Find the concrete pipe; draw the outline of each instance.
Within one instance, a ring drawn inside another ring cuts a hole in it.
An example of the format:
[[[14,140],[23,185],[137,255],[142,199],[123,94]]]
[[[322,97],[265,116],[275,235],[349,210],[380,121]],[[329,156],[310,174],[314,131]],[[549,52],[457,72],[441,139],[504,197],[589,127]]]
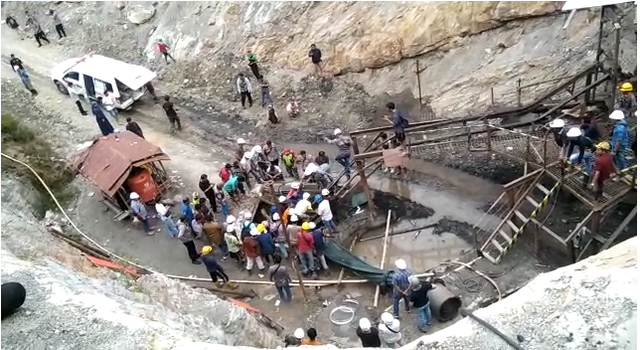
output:
[[[452,293],[442,284],[437,282],[433,282],[434,289],[430,290],[427,294],[429,298],[431,311],[433,318],[437,318],[441,322],[446,322],[456,317],[460,308],[462,303],[460,298]]]

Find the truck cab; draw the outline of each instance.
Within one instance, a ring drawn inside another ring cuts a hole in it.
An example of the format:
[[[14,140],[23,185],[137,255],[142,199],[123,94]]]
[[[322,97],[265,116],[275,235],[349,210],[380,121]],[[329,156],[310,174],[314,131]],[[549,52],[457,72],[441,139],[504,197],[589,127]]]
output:
[[[56,65],[51,72],[51,79],[61,93],[68,95],[68,83],[81,88],[83,96],[88,100],[93,101],[104,96],[105,90],[116,97],[116,109],[130,109],[132,105],[144,95],[147,90],[146,85],[156,77],[156,73],[144,67],[109,58],[101,55],[90,54],[80,58],[74,58],[68,59]]]

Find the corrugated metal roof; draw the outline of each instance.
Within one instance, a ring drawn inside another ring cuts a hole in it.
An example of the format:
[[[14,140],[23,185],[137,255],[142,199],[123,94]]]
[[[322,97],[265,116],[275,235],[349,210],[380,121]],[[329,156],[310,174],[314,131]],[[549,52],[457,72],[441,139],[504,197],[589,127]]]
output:
[[[126,180],[134,165],[139,166],[146,163],[159,160],[171,160],[161,148],[128,131],[124,131],[106,136],[101,136],[90,146],[81,153],[76,161],[76,167],[82,176],[88,179],[107,195],[113,196]]]

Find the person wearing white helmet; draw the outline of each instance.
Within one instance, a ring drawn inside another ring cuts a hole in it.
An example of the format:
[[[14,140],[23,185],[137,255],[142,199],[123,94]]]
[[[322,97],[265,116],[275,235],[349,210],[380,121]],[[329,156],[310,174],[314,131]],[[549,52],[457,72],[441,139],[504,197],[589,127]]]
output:
[[[620,110],[615,110],[610,114],[609,119],[612,121],[613,125],[610,142],[611,148],[611,155],[613,156],[618,173],[622,170],[626,169],[626,165],[625,153],[628,143],[628,134],[627,121],[626,123],[624,112]]]
[[[274,240],[275,246],[278,250],[282,258],[287,259],[288,257],[288,246],[286,242],[286,231],[280,216],[278,212],[273,212],[269,225],[269,232],[275,236]]]
[[[592,140],[584,135],[580,127],[572,127],[567,131],[566,135],[568,142],[567,152],[565,160],[568,160],[570,164],[574,165],[577,164],[584,164],[584,170],[589,173],[591,166],[593,156],[592,153],[592,149],[594,149],[594,144]],[[573,151],[576,146],[578,147],[578,153],[573,154]],[[585,151],[589,150],[589,152]]]
[[[297,235],[301,228],[300,224],[299,219],[296,214],[291,214],[288,219],[288,224],[286,228],[286,233],[289,237],[289,243],[293,246],[297,246]]]
[[[344,167],[345,175],[347,176],[347,180],[350,179],[350,161],[352,153],[351,148],[351,138],[343,133],[341,129],[335,129],[334,134],[335,138],[332,140],[326,139],[327,142],[337,145],[338,149],[338,153],[335,160]]]
[[[258,264],[257,265],[259,272],[259,277],[262,278],[263,276],[261,272],[263,271],[265,267],[263,261],[261,257],[261,253],[259,248],[259,244],[256,238],[259,234],[259,233],[255,226],[250,229],[249,235],[245,235],[242,241],[244,255],[246,259],[246,269],[249,275],[251,276],[254,264]]]
[[[171,214],[167,208],[161,203],[156,203],[155,208],[158,216],[164,225],[165,229],[169,238],[175,238],[178,234],[178,230],[176,224],[171,217]]]
[[[396,268],[392,275],[392,279],[393,289],[392,293],[393,313],[394,317],[399,317],[399,302],[401,298],[404,303],[404,307],[407,312],[410,312],[410,308],[408,296],[410,290],[410,286],[408,278],[411,274],[407,267],[406,261],[402,259],[398,259],[395,263]]]
[[[253,160],[255,156],[253,151],[245,152],[242,159],[239,163],[240,168],[243,172],[247,181],[247,185],[250,186],[248,182],[248,177],[250,173],[255,179],[257,183],[262,184],[263,182],[261,175],[256,163]]]
[[[568,140],[565,133],[569,130],[565,126],[567,125],[563,119],[557,118],[552,121],[549,125],[550,130],[553,134],[555,142],[560,149],[559,153],[559,157],[561,160],[564,159],[566,148],[568,144]]]
[[[381,313],[380,321],[378,325],[379,336],[382,343],[383,343],[383,347],[392,348],[397,348],[401,346],[402,338],[402,334],[400,331],[400,321],[394,318],[392,314],[387,312]]]
[[[312,155],[307,153],[305,150],[300,150],[299,154],[296,156],[295,161],[296,171],[298,176],[301,177],[303,176],[305,170],[309,164],[314,162],[314,159]]]
[[[359,325],[356,331],[357,336],[359,337],[364,348],[380,348],[382,345],[379,336],[377,328],[373,327],[369,319],[365,318],[361,318],[359,321]]]
[[[141,200],[139,194],[135,192],[131,192],[129,196],[131,203],[130,205],[133,216],[141,222],[143,230],[148,236],[155,235],[154,228],[150,226],[148,218],[148,212],[145,204]]]
[[[421,332],[426,333],[428,328],[431,324],[431,312],[428,292],[434,288],[430,282],[423,282],[418,279],[419,278],[413,275],[409,277],[410,288],[409,295],[410,300],[413,304],[414,312],[417,322],[417,327]]]
[[[230,257],[235,260],[238,264],[242,264],[242,257],[241,253],[242,249],[242,242],[238,238],[235,233],[235,229],[232,223],[227,225],[224,237]]]
[[[285,347],[296,347],[302,345],[302,340],[304,337],[304,331],[302,328],[298,328],[294,331],[293,335],[286,336],[285,339]]]
[[[325,228],[332,233],[336,233],[337,229],[335,224],[333,220],[333,216],[329,200],[330,191],[326,188],[321,191],[322,200],[319,203],[316,211],[320,217]]]
[[[243,138],[238,138],[236,142],[237,143],[237,147],[235,153],[235,160],[237,161],[241,161],[246,151],[244,147],[247,143],[247,141]]]
[[[302,196],[302,199],[298,201],[299,202],[295,205],[294,212],[298,217],[304,221],[308,220],[310,216],[309,215],[309,214],[312,210],[312,206],[310,200],[309,202],[310,195],[308,192],[304,192]]]

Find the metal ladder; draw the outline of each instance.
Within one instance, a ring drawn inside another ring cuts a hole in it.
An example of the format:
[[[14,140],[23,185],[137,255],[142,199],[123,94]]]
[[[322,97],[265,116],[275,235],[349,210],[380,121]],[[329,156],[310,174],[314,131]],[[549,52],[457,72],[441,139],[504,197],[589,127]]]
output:
[[[514,204],[514,208],[509,212],[481,247],[480,251],[485,258],[494,264],[498,264],[507,252],[513,245],[524,231],[526,227],[541,211],[546,205],[553,194],[560,186],[560,182],[557,182],[550,190],[539,183],[543,173],[541,173],[529,186],[523,196]],[[541,192],[543,199],[539,202],[535,201],[533,194],[536,192]],[[529,212],[529,216],[524,214]]]

